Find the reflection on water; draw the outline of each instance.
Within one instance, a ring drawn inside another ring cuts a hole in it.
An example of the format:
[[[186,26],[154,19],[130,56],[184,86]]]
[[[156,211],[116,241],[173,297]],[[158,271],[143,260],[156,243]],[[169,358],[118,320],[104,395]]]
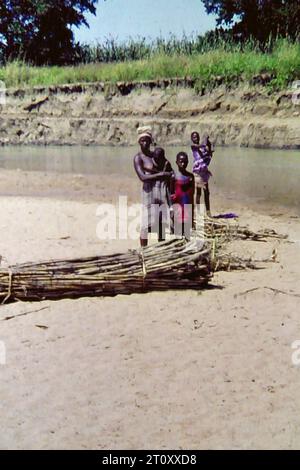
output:
[[[234,148],[217,148],[211,167],[213,178],[211,182],[211,187],[217,187],[224,190],[224,194],[241,198],[244,196],[254,198],[258,201],[277,203],[297,207],[299,206],[300,192],[299,178],[300,174],[300,151],[289,151]],[[118,174],[136,178],[133,168],[133,156],[137,151],[137,147],[83,147],[79,146],[73,147],[25,147],[4,147],[0,149],[0,168],[11,169],[19,169],[27,171],[60,172],[90,174]],[[179,150],[186,150],[190,156],[190,169],[192,164],[191,149],[182,147],[171,147],[166,149],[167,156],[175,167],[175,156]]]

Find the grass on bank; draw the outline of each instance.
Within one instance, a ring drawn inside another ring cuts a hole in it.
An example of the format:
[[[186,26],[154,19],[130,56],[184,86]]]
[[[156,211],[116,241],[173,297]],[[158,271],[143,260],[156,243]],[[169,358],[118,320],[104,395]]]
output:
[[[181,77],[190,77],[196,79],[198,84],[206,86],[214,82],[216,76],[223,77],[224,82],[229,83],[239,80],[250,80],[255,74],[266,73],[272,74],[274,78],[271,85],[276,88],[282,89],[295,79],[300,79],[300,43],[291,43],[285,40],[278,42],[272,53],[264,53],[250,47],[243,50],[227,50],[223,47],[200,54],[185,55],[181,54],[154,54],[150,59],[112,63],[99,63],[60,67],[34,67],[18,61],[9,63],[0,68],[0,80],[5,82],[6,87],[16,87],[42,85],[46,86],[51,85],[68,84],[84,82],[108,81],[114,83],[121,81],[137,81]]]

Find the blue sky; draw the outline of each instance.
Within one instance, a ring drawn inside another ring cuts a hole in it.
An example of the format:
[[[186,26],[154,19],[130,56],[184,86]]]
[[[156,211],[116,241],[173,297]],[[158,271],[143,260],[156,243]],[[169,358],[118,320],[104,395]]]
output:
[[[215,27],[215,21],[212,15],[207,15],[201,0],[99,0],[96,16],[90,15],[86,15],[90,28],[83,27],[74,30],[76,40],[83,42],[103,41],[107,37],[112,36],[120,41],[124,40],[129,37],[145,37],[150,39],[160,36],[166,37],[171,33],[181,37],[184,32],[188,35],[194,33],[203,33]]]

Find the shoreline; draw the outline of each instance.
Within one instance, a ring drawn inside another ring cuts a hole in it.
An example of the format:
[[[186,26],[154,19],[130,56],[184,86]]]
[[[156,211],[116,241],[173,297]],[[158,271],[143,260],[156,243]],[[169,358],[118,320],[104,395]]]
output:
[[[61,201],[73,201],[93,203],[112,202],[112,198],[108,193],[107,181],[101,181],[101,175],[95,175],[88,173],[71,173],[36,171],[31,171],[8,169],[0,169],[0,198],[17,198],[47,199]],[[241,215],[245,206],[250,208],[252,211],[262,215],[281,212],[287,217],[295,217],[299,216],[299,207],[270,201],[262,201],[258,198],[248,196],[238,193],[228,195],[224,189],[213,186],[210,190],[212,207],[214,213],[214,206],[224,206],[224,197],[230,205],[237,206]],[[140,202],[142,185],[136,177],[112,174],[107,176],[104,180],[109,180],[113,189],[116,205],[120,196],[127,196],[129,204],[134,204]],[[231,212],[231,208],[226,208]]]
[[[0,142],[0,148],[28,147],[39,148],[48,148],[46,147],[61,148],[87,147],[96,148],[104,148],[108,147],[127,148],[129,147],[136,148],[136,142],[129,144],[120,144],[110,143],[109,145],[106,143],[76,143],[72,142],[59,144],[60,143],[49,143],[35,142],[37,143],[28,142],[10,143]],[[297,151],[300,150],[300,144],[293,147],[288,146],[284,147],[272,146],[268,147],[257,145],[252,146],[244,145],[237,146],[230,144],[219,144],[214,147],[217,149],[227,149],[234,148],[264,150],[280,150],[283,152]],[[179,141],[169,143],[164,142],[164,145],[170,148],[175,148],[180,145]],[[183,145],[187,146],[186,141]]]

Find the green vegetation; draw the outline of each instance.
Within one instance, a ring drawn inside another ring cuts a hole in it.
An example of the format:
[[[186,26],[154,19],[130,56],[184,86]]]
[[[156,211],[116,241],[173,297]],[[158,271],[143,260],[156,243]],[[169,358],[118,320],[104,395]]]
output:
[[[196,88],[211,86],[216,82],[216,77],[222,77],[223,83],[233,83],[244,80],[249,80],[258,74],[265,73],[271,74],[273,78],[269,86],[276,88],[283,88],[296,79],[300,79],[300,44],[290,42],[285,39],[277,42],[271,53],[261,52],[250,43],[242,48],[237,46],[228,47],[228,42],[214,50],[210,50],[202,54],[196,53],[190,55],[169,53],[169,55],[161,53],[154,53],[148,59],[113,63],[100,63],[61,67],[55,66],[30,66],[22,62],[14,61],[0,68],[0,80],[4,81],[7,87],[68,84],[82,82],[108,81],[114,83],[121,81],[138,81],[180,77],[190,77],[196,80]]]
[[[228,27],[232,37],[243,41],[252,38],[264,45],[270,38],[287,38],[296,39],[300,33],[300,0],[238,0],[234,1],[230,0],[203,0],[207,13],[217,15],[217,26],[224,26]]]
[[[207,12],[217,16],[217,29],[202,36],[183,36],[180,40],[172,35],[167,39],[159,38],[149,43],[145,38],[127,40],[121,44],[112,38],[107,39],[103,44],[79,44],[75,42],[73,28],[87,24],[86,13],[95,14],[97,4],[102,5],[100,0],[5,0],[0,1],[0,72],[0,80],[4,81],[7,87],[18,87],[40,85],[44,86],[85,82],[126,82],[188,77],[194,80],[195,89],[200,91],[204,88],[210,88],[220,83],[231,84],[251,80],[255,75],[268,74],[268,86],[274,89],[282,89],[295,79],[300,79],[300,41],[300,0],[242,0],[235,2],[224,0],[202,0]]]
[[[95,14],[98,0],[0,0],[0,60],[3,64],[10,60],[23,58],[36,65],[49,64],[61,65],[73,62],[76,45],[74,39],[73,27],[78,27],[82,25],[88,25],[84,14],[88,13]]]
[[[76,63],[95,63],[100,62],[106,63],[148,59],[156,55],[176,55],[174,54],[187,55],[202,54],[219,48],[229,50],[240,48],[244,48],[242,44],[234,43],[230,31],[209,31],[203,35],[184,35],[180,38],[170,34],[168,38],[160,38],[150,41],[143,37],[137,39],[129,38],[125,41],[120,42],[112,37],[106,39],[103,43],[89,44],[82,44],[78,46],[76,58]],[[258,43],[253,41],[247,40],[247,48],[251,44],[253,49]],[[269,50],[271,44],[263,46],[265,51]]]

